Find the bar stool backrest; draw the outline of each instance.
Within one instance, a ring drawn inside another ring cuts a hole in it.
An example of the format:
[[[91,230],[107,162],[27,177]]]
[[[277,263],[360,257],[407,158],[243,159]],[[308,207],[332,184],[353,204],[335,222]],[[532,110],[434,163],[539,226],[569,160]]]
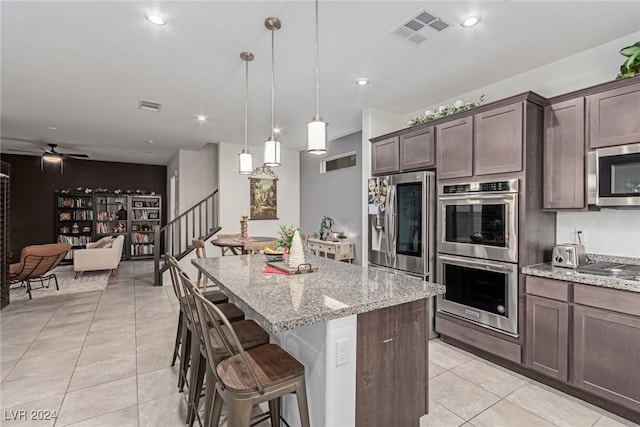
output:
[[[231,354],[239,354],[249,373],[254,382],[256,389],[260,394],[264,394],[265,389],[248,359],[240,341],[231,323],[222,312],[219,308],[207,300],[199,293],[194,293],[197,309],[201,319],[210,324],[214,327],[221,341],[225,346],[227,351]],[[208,360],[213,364],[215,360],[213,346],[211,338],[204,328],[201,332],[203,337]],[[216,371],[217,367],[213,365],[213,370]],[[193,284],[188,284],[194,289]]]
[[[192,239],[192,244],[195,249],[195,251],[197,258],[206,258],[205,240],[196,239]]]
[[[170,274],[172,286],[175,294],[182,308],[184,294],[182,293],[182,289],[179,280],[178,273],[182,270],[176,258],[171,255],[167,253],[166,256],[169,267]]]

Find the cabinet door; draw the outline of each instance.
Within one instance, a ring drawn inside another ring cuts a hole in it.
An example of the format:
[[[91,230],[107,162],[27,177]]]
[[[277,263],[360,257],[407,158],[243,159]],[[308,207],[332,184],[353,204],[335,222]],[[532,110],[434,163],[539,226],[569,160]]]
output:
[[[473,117],[470,116],[465,118],[441,124],[436,126],[437,173],[438,179],[469,177],[473,175]]]
[[[585,208],[585,151],[584,128],[584,98],[577,99],[558,103],[545,107],[544,112],[544,125],[545,131],[543,153],[543,207],[549,209],[556,209]]]
[[[435,162],[434,130],[432,126],[428,128],[400,135],[400,169],[402,172],[407,171],[423,169],[434,166]]]
[[[610,311],[576,305],[574,309],[574,385],[580,388],[640,412],[640,351],[640,318],[616,313]]]
[[[522,171],[523,131],[522,102],[475,115],[474,146],[474,169],[476,175],[483,175]]]
[[[382,175],[395,173],[399,172],[400,167],[399,162],[400,157],[399,152],[399,138],[395,136],[393,137],[372,143],[372,175]]]
[[[534,370],[562,381],[568,381],[568,333],[569,314],[568,303],[527,295],[526,300],[526,341],[525,362],[527,366]]]
[[[428,375],[427,371],[428,313],[428,305],[426,299],[359,314],[357,320],[356,407],[356,427],[376,427],[401,426],[419,427],[419,418],[427,412],[427,393]]]
[[[588,96],[589,120],[589,148],[596,148],[640,142],[640,122],[638,118],[640,110],[640,83]]]

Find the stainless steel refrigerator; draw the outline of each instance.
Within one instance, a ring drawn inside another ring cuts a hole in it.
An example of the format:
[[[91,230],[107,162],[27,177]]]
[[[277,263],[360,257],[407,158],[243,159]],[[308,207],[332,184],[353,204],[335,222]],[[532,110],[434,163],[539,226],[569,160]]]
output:
[[[434,223],[435,207],[434,186],[435,174],[431,172],[414,172],[373,178],[369,179],[368,195],[369,223],[368,243],[370,264],[401,270],[430,280],[434,279],[434,238],[435,230]]]

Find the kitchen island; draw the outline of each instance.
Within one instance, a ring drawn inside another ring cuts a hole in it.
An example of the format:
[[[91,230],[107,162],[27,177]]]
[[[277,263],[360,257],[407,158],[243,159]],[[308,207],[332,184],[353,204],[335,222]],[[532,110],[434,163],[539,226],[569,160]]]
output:
[[[311,426],[418,426],[420,416],[428,412],[428,298],[445,292],[443,286],[401,273],[375,268],[366,268],[307,254],[307,262],[318,268],[318,272],[291,276],[263,273],[266,263],[264,255],[239,256],[196,259],[191,262],[228,295],[230,300],[271,333],[272,341],[282,346],[305,365]],[[290,425],[299,425],[295,399],[289,397],[283,401],[283,413]]]

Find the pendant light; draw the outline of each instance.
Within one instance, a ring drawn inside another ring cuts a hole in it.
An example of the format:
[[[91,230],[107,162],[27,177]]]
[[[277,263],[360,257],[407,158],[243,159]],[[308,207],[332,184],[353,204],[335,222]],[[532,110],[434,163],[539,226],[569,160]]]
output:
[[[275,135],[274,119],[275,101],[275,82],[274,37],[275,32],[281,28],[281,22],[278,18],[270,17],[265,20],[265,27],[271,31],[272,50],[271,55],[272,62],[271,77],[271,136],[264,142],[264,166],[277,167],[281,166],[280,159],[280,143]]]
[[[249,62],[254,59],[254,55],[249,52],[242,52],[240,55],[241,59],[245,62],[245,110],[244,133],[244,148],[239,155],[239,174],[246,175],[253,173],[253,161],[252,154],[247,150],[248,132],[248,99],[249,95],[248,70]]]
[[[307,124],[307,152],[317,155],[323,154],[327,152],[327,141],[328,137],[327,132],[328,123],[323,120],[319,113],[319,59],[318,34],[319,30],[318,21],[318,0],[315,0],[315,63],[316,85],[316,114],[312,121]]]

